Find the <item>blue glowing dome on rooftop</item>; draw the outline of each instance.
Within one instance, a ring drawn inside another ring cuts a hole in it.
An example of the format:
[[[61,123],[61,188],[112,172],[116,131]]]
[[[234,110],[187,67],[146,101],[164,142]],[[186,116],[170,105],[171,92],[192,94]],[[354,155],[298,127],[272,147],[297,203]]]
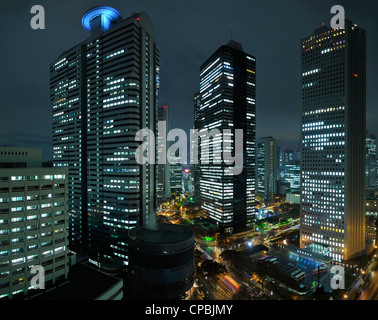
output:
[[[84,15],[82,19],[82,24],[85,29],[91,32],[100,28],[104,31],[108,30],[110,27],[122,19],[121,14],[115,9],[111,7],[107,6],[99,6],[88,10]]]

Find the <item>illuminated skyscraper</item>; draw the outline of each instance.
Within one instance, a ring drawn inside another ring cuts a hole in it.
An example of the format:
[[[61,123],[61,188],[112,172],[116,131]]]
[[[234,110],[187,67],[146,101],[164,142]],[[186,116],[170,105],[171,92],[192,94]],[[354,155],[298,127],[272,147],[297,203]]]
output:
[[[288,192],[293,193],[299,193],[300,189],[300,152],[284,147],[281,153],[280,151],[281,156],[280,173],[280,179],[281,185],[289,184]]]
[[[170,174],[171,170],[169,161],[166,161],[166,164],[157,164],[157,197],[159,202],[167,198],[171,198],[170,179]],[[169,119],[169,105],[164,105],[158,108],[158,121],[164,121],[166,125],[166,129],[164,133],[166,139],[170,128],[169,125],[170,124]],[[168,144],[166,143],[163,152],[167,153],[168,148]],[[159,142],[159,136],[157,139],[158,144],[158,148],[161,148],[161,144]]]
[[[244,52],[241,44],[235,41],[230,41],[227,45],[223,45],[208,59],[202,65],[200,69],[200,91],[195,96],[195,128],[202,134],[210,133],[214,129],[218,129],[222,134],[212,136],[208,141],[201,139],[199,143],[199,151],[200,157],[199,164],[195,166],[195,178],[198,197],[203,211],[226,233],[232,233],[249,228],[253,222],[255,211],[254,205],[255,199],[255,158],[256,154],[255,135],[255,122],[256,108],[255,104],[256,68],[256,58]],[[228,165],[223,162],[219,163],[213,163],[217,152],[224,151],[225,146],[223,141],[230,140],[232,145],[233,152],[235,152],[235,129],[243,129],[243,169],[241,175],[226,175]],[[225,129],[231,129],[230,137],[222,133]],[[207,155],[211,162],[207,165],[203,160]]]
[[[279,149],[278,144],[276,139],[272,137],[265,137],[257,140],[257,146],[256,169],[257,194],[261,196],[264,200],[272,200],[275,194],[277,194],[277,184],[279,177]]]
[[[284,182],[289,183],[290,185],[290,192],[293,193],[298,193],[300,190],[300,161],[296,160],[295,160],[291,162],[287,162],[285,165],[284,178],[283,177]]]
[[[194,190],[193,190],[195,202],[199,203],[200,199],[200,185],[199,181],[200,177],[200,166],[201,165],[192,163],[191,165],[193,177],[193,184]],[[200,100],[201,96],[199,91],[194,96],[194,128],[199,128],[200,126],[199,112],[200,110]],[[192,143],[192,148],[194,147]],[[193,150],[190,151],[193,152]]]
[[[301,141],[301,219],[300,238],[301,248],[310,248],[319,251],[324,250],[334,260],[348,260],[363,254],[365,247],[365,137],[366,115],[366,33],[362,28],[346,20],[344,29],[333,29],[323,26],[302,41],[302,118]]]
[[[369,187],[375,188],[377,186],[376,182],[377,178],[377,153],[376,136],[370,132],[366,132],[366,186]]]
[[[56,168],[42,167],[42,149],[15,147],[0,147],[0,295],[0,299],[7,297],[11,299],[21,293],[27,294],[33,291],[32,277],[36,274],[31,270],[35,266],[43,266],[45,277],[45,289],[49,288],[59,280],[68,280],[69,269],[67,191],[67,168]],[[43,281],[39,278],[39,284]]]
[[[285,165],[288,163],[290,163],[295,160],[295,155],[296,151],[293,149],[289,149],[291,148],[284,147],[284,148],[280,150],[280,167],[281,171],[284,171],[285,169]]]
[[[171,195],[174,196],[178,196],[182,194],[183,192],[183,166],[181,163],[177,163],[179,164],[170,165],[170,185]]]
[[[146,13],[135,13],[126,19],[122,18],[118,11],[109,7],[97,7],[86,11],[81,24],[91,33],[86,40],[63,53],[51,64],[50,71],[51,84],[50,89],[51,100],[53,107],[53,162],[56,167],[69,167],[70,249],[77,251],[88,249],[92,256],[105,255],[116,255],[127,261],[127,234],[129,229],[145,223],[146,215],[156,208],[156,173],[154,165],[139,165],[135,158],[135,152],[140,143],[134,140],[137,130],[146,128],[156,132],[157,95],[159,86],[159,52],[154,39],[154,30],[150,19]]]

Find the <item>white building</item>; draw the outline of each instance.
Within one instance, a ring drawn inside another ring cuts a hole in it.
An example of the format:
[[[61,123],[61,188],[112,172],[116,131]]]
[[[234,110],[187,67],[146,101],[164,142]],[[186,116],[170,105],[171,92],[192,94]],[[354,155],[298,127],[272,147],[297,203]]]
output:
[[[366,116],[366,33],[362,28],[346,20],[345,29],[333,29],[323,26],[302,41],[302,115],[301,144],[301,249],[305,248],[313,244],[321,245],[328,248],[328,253],[331,258],[337,261],[354,259],[365,253],[365,138]]]
[[[68,246],[67,175],[67,168],[41,168],[41,151],[37,149],[6,147],[0,147],[0,298],[11,298],[18,293],[28,294],[31,287],[31,279],[36,276],[41,277],[40,273],[31,273],[32,266],[39,266],[44,267],[45,289],[50,283],[54,283],[59,278],[67,278],[69,269]],[[36,284],[41,284],[38,280]]]

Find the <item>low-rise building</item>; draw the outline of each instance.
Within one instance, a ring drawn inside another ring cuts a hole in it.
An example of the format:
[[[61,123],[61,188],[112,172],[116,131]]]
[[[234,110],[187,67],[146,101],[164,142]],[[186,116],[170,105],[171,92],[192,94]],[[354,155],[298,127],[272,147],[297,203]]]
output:
[[[38,276],[37,287],[43,288],[42,283],[44,275],[44,288],[60,278],[67,278],[69,269],[68,242],[67,180],[68,180],[67,168],[41,168],[41,153],[38,149],[7,147],[0,147],[0,298],[7,298],[12,299],[15,294],[22,293],[27,294],[32,288],[31,280]],[[42,266],[43,273],[32,270],[33,266]]]

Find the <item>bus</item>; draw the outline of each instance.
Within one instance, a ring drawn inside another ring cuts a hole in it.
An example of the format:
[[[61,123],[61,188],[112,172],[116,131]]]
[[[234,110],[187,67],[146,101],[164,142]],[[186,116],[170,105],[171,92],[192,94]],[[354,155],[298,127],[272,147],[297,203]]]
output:
[[[296,281],[299,281],[305,277],[305,272],[301,271],[301,272],[295,275],[294,278]]]
[[[321,273],[326,271],[326,267],[324,266],[320,266],[320,267],[313,270],[312,273],[314,275],[318,274],[318,272]]]
[[[276,258],[272,258],[268,260],[270,262],[274,264],[278,263],[278,259]]]
[[[302,270],[298,269],[296,270],[295,271],[291,273],[291,277],[294,278],[295,278],[296,275],[302,272]]]
[[[271,260],[271,256],[267,255],[269,256],[265,256],[259,259],[259,261],[269,261],[270,258]]]

